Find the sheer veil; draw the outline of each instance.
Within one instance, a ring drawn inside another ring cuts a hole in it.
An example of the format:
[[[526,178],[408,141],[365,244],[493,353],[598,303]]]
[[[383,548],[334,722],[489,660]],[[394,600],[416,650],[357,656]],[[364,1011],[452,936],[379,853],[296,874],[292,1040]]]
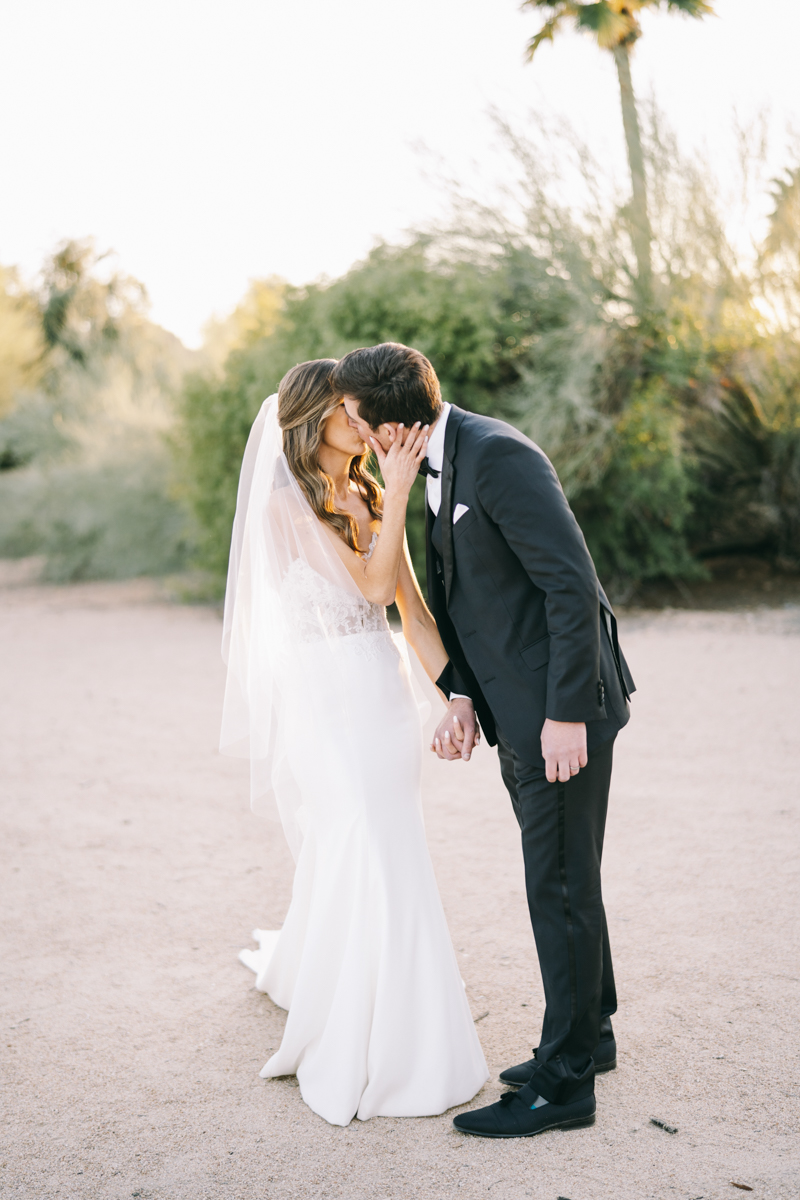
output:
[[[379,618],[383,637],[389,632],[382,612],[365,600],[340,559],[331,538],[307,502],[283,454],[277,394],[266,399],[251,429],[243,459],[232,538],[224,613],[222,655],[228,666],[220,743],[221,753],[250,759],[250,803],[255,811],[280,819],[293,854],[297,857],[304,829],[303,795],[298,779],[307,776],[309,758],[327,762],[331,772],[348,775],[348,755],[358,752],[359,708],[369,701],[364,692],[364,672],[354,674],[352,643],[365,641],[348,635],[369,632]]]

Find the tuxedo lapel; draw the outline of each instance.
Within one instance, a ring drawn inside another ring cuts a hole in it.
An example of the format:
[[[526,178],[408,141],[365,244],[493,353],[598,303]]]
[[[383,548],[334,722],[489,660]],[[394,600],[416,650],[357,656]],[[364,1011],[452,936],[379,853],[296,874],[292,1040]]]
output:
[[[455,566],[454,557],[452,516],[453,512],[453,499],[455,476],[455,457],[458,431],[466,413],[453,405],[446,424],[443,465],[441,478],[442,484],[440,513],[443,569],[445,586],[445,594],[448,604]]]
[[[454,467],[452,461],[445,455],[442,473],[442,486],[440,516],[441,528],[442,553],[446,600],[448,604],[454,568],[454,561],[452,515],[452,500],[454,480]]]
[[[434,548],[441,559],[442,554],[441,519],[441,508],[439,515],[435,516],[426,504],[427,515],[426,519],[427,523],[427,534],[430,543]]]

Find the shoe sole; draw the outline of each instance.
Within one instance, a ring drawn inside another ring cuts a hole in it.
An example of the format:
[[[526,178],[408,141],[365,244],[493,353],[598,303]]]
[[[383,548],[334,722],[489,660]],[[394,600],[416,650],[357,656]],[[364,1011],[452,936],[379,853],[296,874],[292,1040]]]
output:
[[[553,1130],[560,1130],[564,1131],[593,1125],[596,1120],[596,1113],[589,1116],[565,1120],[548,1125],[528,1133],[501,1133],[481,1132],[463,1129],[454,1124],[455,1129],[459,1132],[467,1135],[498,1139],[529,1137]]]
[[[617,1058],[600,1066],[595,1066],[595,1074],[601,1074],[616,1069],[617,1065]],[[501,1074],[498,1079],[504,1086],[518,1088],[525,1086],[524,1083],[512,1081],[504,1078]],[[530,1082],[525,1080],[525,1083]]]

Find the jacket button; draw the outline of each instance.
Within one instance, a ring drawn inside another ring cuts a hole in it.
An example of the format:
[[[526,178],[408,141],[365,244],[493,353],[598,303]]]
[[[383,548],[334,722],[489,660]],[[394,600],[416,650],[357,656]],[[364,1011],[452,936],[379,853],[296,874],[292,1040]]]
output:
[[[604,704],[605,692],[603,680],[602,679],[598,681],[597,689],[598,697],[598,704],[601,708]]]

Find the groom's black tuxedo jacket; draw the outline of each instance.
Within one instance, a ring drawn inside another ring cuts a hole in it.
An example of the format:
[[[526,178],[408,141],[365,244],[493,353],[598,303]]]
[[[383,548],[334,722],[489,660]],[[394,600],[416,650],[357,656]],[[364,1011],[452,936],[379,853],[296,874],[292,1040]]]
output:
[[[494,745],[498,726],[519,757],[530,763],[542,762],[540,734],[545,719],[586,723],[589,750],[614,736],[629,718],[627,700],[635,687],[618,645],[615,618],[597,576],[583,537],[549,460],[533,442],[504,422],[467,413],[453,405],[446,424],[440,513],[435,518],[428,507],[427,566],[429,601],[450,660],[438,682],[443,691],[471,695],[487,740]],[[451,514],[458,503],[469,508],[454,525]]]

